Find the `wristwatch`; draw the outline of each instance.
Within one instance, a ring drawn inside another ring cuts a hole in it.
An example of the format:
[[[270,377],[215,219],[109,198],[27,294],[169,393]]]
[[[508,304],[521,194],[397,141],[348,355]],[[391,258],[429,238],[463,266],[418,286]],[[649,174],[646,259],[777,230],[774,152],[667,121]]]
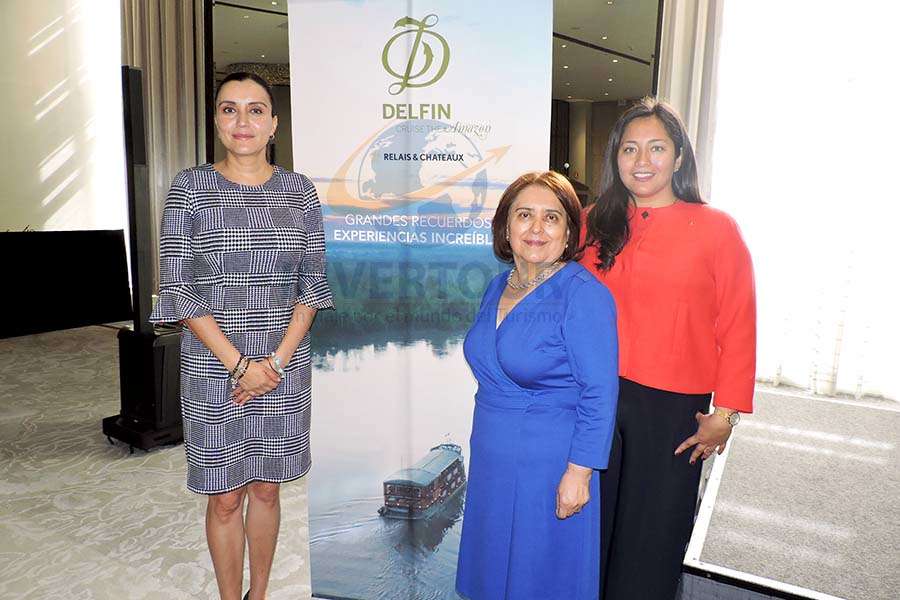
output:
[[[740,421],[741,417],[739,412],[735,411],[731,411],[719,408],[714,409],[714,414],[717,414],[725,418],[728,423],[734,428]]]

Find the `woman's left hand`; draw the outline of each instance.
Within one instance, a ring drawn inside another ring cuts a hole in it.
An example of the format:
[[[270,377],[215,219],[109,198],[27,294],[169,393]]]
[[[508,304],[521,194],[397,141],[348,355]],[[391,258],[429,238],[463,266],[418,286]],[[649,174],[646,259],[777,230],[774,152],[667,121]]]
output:
[[[714,413],[706,414],[697,411],[695,418],[698,423],[698,428],[695,434],[689,437],[680,444],[673,454],[678,455],[689,448],[694,447],[689,460],[690,464],[694,464],[699,457],[706,459],[714,452],[722,453],[732,432],[732,426],[725,418]]]
[[[251,360],[244,375],[232,393],[233,403],[241,405],[254,398],[265,394],[275,389],[281,383],[281,377],[270,365],[267,359]]]
[[[590,499],[589,486],[593,469],[569,463],[567,468],[562,477],[557,490],[556,515],[559,519],[565,519],[579,512]]]

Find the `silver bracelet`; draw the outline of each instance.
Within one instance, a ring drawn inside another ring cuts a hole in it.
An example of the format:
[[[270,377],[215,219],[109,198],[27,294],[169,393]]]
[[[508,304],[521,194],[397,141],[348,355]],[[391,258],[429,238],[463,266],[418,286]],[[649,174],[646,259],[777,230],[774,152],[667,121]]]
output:
[[[282,365],[280,358],[272,351],[269,356],[270,362],[276,372],[283,378],[285,374],[285,370]]]

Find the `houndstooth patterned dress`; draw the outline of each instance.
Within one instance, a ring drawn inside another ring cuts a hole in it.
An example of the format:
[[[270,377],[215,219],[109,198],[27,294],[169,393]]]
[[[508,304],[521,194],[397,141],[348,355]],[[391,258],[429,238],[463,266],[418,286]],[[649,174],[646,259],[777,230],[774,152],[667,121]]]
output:
[[[237,349],[250,358],[261,358],[278,348],[297,302],[316,309],[334,308],[326,277],[323,226],[320,206],[313,184],[304,176],[276,167],[271,178],[260,186],[247,186],[228,181],[209,164],[181,171],[174,180],[164,208],[160,239],[160,295],[149,321],[156,323],[175,322],[211,314]],[[309,437],[311,400],[311,369],[309,335],[304,338],[286,368],[286,374],[277,388],[240,406],[231,402],[229,372],[186,326],[181,339],[181,401],[188,468],[187,488],[200,494],[216,494],[232,490],[253,481],[284,482],[303,476],[310,467]]]

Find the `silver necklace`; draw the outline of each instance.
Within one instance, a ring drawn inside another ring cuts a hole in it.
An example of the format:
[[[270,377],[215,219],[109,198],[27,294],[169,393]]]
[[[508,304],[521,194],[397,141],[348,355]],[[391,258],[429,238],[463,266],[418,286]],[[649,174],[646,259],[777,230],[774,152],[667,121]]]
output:
[[[554,272],[556,267],[560,264],[560,261],[555,261],[543,270],[532,280],[517,284],[512,282],[514,274],[518,277],[517,267],[513,267],[508,276],[507,281],[507,285],[514,290],[524,290],[535,286],[541,283],[549,277]]]

